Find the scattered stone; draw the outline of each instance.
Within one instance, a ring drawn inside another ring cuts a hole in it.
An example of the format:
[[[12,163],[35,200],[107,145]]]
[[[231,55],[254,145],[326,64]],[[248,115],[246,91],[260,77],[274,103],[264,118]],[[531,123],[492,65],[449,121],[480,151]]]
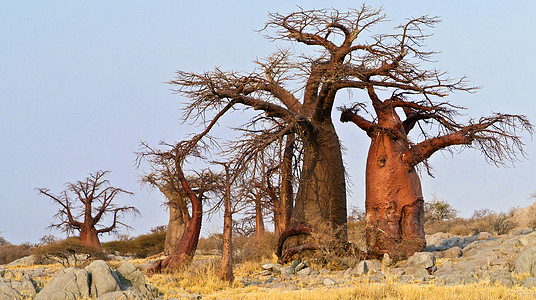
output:
[[[25,266],[32,265],[34,264],[36,259],[34,255],[30,255],[30,256],[23,257],[11,262],[5,266],[13,267],[11,266]]]
[[[463,253],[461,248],[457,246],[445,250],[443,254],[445,258],[456,258],[461,257]]]
[[[131,291],[115,291],[117,292],[113,292],[107,293],[97,298],[97,300],[140,300],[145,299],[142,295]]]
[[[84,269],[91,275],[91,295],[94,297],[98,297],[107,293],[113,292],[121,290],[120,285],[120,280],[116,272],[111,269],[105,261],[100,260],[96,260]]]
[[[320,275],[325,275],[330,273],[330,270],[323,268],[322,267],[319,271]]]
[[[36,295],[35,300],[58,299],[71,299],[86,298],[90,296],[89,281],[89,275],[87,271],[71,267],[69,268],[60,270],[56,276]]]
[[[0,299],[4,300],[15,299],[22,299],[22,297],[20,293],[16,290],[11,287],[10,284],[6,283],[0,282]]]
[[[408,269],[413,269],[414,276],[422,277],[426,276],[430,274],[428,269],[435,266],[436,258],[432,253],[428,252],[417,252],[407,260],[407,265]]]
[[[267,287],[272,288],[277,288],[289,290],[297,290],[298,288],[293,283],[287,282],[278,282],[267,286]]]
[[[522,286],[526,288],[531,288],[536,286],[536,277],[528,277],[523,281]]]
[[[366,260],[359,262],[354,271],[356,275],[365,275],[373,272],[377,272],[381,270],[381,268],[382,264],[376,261]]]
[[[394,262],[386,252],[383,256],[382,261],[382,265],[386,267],[389,267],[393,265],[394,263]]]
[[[518,246],[525,246],[532,245],[536,244],[536,232],[534,232],[524,235],[518,240],[517,245]]]
[[[288,275],[294,274],[294,268],[291,266],[284,266],[282,267],[281,268],[281,275],[286,276],[290,276]]]
[[[304,260],[304,262],[300,262],[300,263],[296,265],[295,270],[295,272],[298,272],[303,269],[309,266],[307,264]]]
[[[302,269],[297,272],[298,275],[302,276],[306,276],[311,275],[311,274],[313,270],[311,267],[307,267],[303,269]]]
[[[323,285],[328,286],[333,286],[337,284],[337,281],[333,279],[329,278],[325,278],[323,281]]]
[[[477,236],[477,240],[488,240],[492,238],[493,237],[490,233],[486,232],[480,232]]]

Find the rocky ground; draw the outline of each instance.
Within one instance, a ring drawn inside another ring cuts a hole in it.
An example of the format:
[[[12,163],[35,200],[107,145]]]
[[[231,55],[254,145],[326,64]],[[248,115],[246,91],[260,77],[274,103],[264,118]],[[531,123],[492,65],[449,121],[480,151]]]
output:
[[[478,283],[526,289],[528,294],[536,298],[536,237],[536,232],[528,230],[517,230],[507,235],[496,236],[483,232],[475,236],[461,237],[443,233],[437,233],[427,237],[427,248],[422,252],[417,253],[406,261],[393,264],[387,255],[382,261],[366,260],[361,262],[351,258],[343,260],[347,267],[343,270],[333,270],[312,266],[306,261],[296,261],[284,266],[274,263],[266,263],[258,266],[258,270],[250,272],[248,276],[235,278],[242,287],[257,287],[288,290],[311,289],[324,287],[339,288],[361,284],[380,283],[397,283],[423,285],[441,285],[448,286]],[[32,257],[28,257],[0,267],[0,299],[75,299],[86,298],[109,299],[142,299],[163,297],[158,288],[149,285],[142,271],[150,262],[136,265],[131,262],[118,262],[119,257],[109,262],[95,261],[84,268],[67,268],[39,266],[32,267]],[[199,298],[203,296],[199,293],[179,295],[176,297]]]

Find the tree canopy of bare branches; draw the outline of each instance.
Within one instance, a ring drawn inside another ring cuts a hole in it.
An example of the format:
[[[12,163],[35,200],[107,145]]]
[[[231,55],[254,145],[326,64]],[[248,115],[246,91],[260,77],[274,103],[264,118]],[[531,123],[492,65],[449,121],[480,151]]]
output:
[[[53,194],[48,188],[38,188],[39,193],[48,197],[54,203],[60,207],[59,212],[54,216],[59,222],[51,224],[50,228],[57,228],[64,231],[69,235],[75,232],[79,232],[82,244],[98,248],[101,248],[98,235],[117,231],[117,226],[122,226],[128,229],[132,228],[121,220],[125,214],[139,214],[139,210],[132,206],[119,206],[114,203],[115,197],[120,194],[134,194],[123,189],[111,186],[108,180],[104,178],[110,171],[98,171],[90,175],[85,179],[72,183],[68,181],[66,190],[57,195]],[[108,226],[103,226],[100,224],[105,217],[112,218],[112,223]]]

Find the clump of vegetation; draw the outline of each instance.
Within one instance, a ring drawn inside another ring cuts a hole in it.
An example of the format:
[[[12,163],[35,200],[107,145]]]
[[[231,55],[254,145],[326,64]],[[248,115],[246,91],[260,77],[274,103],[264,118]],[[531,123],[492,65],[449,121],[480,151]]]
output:
[[[77,267],[84,263],[97,259],[106,259],[105,254],[100,249],[82,244],[79,238],[75,237],[70,237],[66,239],[57,241],[52,241],[37,247],[33,250],[33,254],[36,255],[36,261],[43,264],[52,263],[59,263],[66,267],[73,266]]]
[[[7,264],[11,262],[20,258],[28,256],[32,254],[32,247],[27,243],[20,245],[12,245],[8,243],[6,244],[0,245],[0,265]],[[3,241],[8,242],[4,240],[4,238]]]
[[[164,247],[166,232],[162,230],[152,230],[150,233],[141,235],[133,238],[123,238],[119,240],[102,243],[102,246],[105,252],[119,255],[132,256],[139,258],[144,258],[162,253],[164,251]]]
[[[443,232],[450,233],[454,235],[463,236],[475,235],[481,232],[487,232],[498,235],[506,234],[518,225],[510,220],[514,213],[513,209],[506,213],[502,212],[498,213],[487,208],[476,210],[470,218],[463,218],[457,217],[457,210],[451,207],[450,204],[443,200],[436,199],[429,203],[425,203],[425,230],[426,234],[433,234],[437,232]]]

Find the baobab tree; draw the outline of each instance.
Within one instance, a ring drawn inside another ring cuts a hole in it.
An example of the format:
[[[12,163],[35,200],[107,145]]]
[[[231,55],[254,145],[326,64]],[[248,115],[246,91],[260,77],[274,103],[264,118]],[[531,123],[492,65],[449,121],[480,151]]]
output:
[[[460,113],[464,108],[451,103],[444,98],[454,91],[473,92],[475,88],[467,86],[465,78],[454,80],[448,77],[446,73],[433,69],[423,69],[433,52],[423,50],[422,44],[428,36],[424,30],[435,25],[440,19],[427,17],[411,18],[397,28],[395,33],[378,35],[352,46],[358,50],[341,70],[344,75],[343,85],[365,91],[364,96],[368,104],[363,100],[351,107],[344,107],[340,118],[341,122],[352,122],[371,138],[366,167],[366,237],[369,256],[379,257],[385,254],[396,260],[406,258],[425,247],[423,196],[417,166],[421,165],[428,170],[427,160],[436,152],[458,145],[464,148],[473,148],[479,150],[489,162],[499,165],[517,159],[519,154],[524,155],[520,132],[526,131],[532,134],[533,128],[526,116],[498,113],[477,119],[459,120]],[[342,32],[352,31],[351,23],[341,21],[336,28]],[[384,19],[380,11],[369,11],[375,17],[368,27]]]
[[[240,108],[261,111],[244,130],[251,128],[247,137],[240,140],[234,147],[243,153],[242,160],[246,161],[257,151],[290,134],[296,134],[295,142],[300,144],[302,151],[298,188],[288,230],[300,233],[295,227],[314,229],[316,222],[335,230],[334,237],[342,244],[347,244],[346,224],[347,220],[345,175],[339,139],[332,121],[332,113],[338,91],[353,87],[347,80],[346,70],[352,67],[353,52],[361,50],[362,46],[354,46],[357,36],[371,24],[382,19],[375,11],[363,7],[345,14],[334,10],[301,11],[287,15],[271,14],[264,30],[269,39],[296,42],[316,50],[309,56],[300,54],[295,55],[289,50],[282,49],[265,59],[256,61],[257,68],[250,72],[223,71],[217,67],[213,72],[195,73],[177,71],[177,77],[170,82],[178,93],[190,99],[184,110],[184,119],[208,123],[205,133],[223,116]]]
[[[190,199],[182,185],[177,168],[176,155],[174,155],[172,150],[174,146],[163,143],[160,144],[167,149],[153,148],[143,141],[140,146],[140,150],[137,154],[137,164],[139,168],[142,161],[146,161],[149,165],[149,171],[141,177],[142,183],[159,190],[166,198],[165,204],[169,212],[169,219],[166,231],[166,235],[164,253],[169,256],[178,247],[185,229],[186,225],[192,218],[190,212],[191,204]],[[186,175],[185,179],[191,189],[197,194],[202,183],[204,186],[204,192],[208,193],[217,189],[221,179],[218,174],[210,172],[204,172],[200,174]],[[206,176],[203,178],[199,177],[202,175]]]
[[[174,145],[167,151],[157,150],[142,152],[138,154],[138,162],[146,156],[160,157],[174,162],[174,175],[188,198],[191,209],[190,218],[186,224],[185,229],[178,243],[171,254],[163,260],[159,260],[152,264],[148,270],[149,274],[174,271],[184,267],[192,261],[198,242],[201,229],[203,213],[203,200],[207,191],[205,182],[217,182],[219,175],[208,171],[204,171],[199,175],[200,181],[198,189],[194,190],[191,184],[183,172],[183,165],[188,157],[193,157],[202,158],[200,151],[202,142],[198,143],[203,135],[198,135],[191,140],[182,141]]]
[[[177,172],[174,157],[167,154],[167,150],[154,149],[146,143],[142,143],[140,152],[138,152],[138,167],[142,159],[146,160],[149,164],[150,171],[145,174],[140,178],[142,182],[152,188],[157,188],[166,198],[165,204],[169,212],[169,220],[167,225],[164,252],[167,255],[171,254],[177,247],[184,232],[185,227],[191,218],[189,211],[189,199],[181,185]],[[192,187],[198,186],[200,182],[196,178],[187,176],[187,180]]]
[[[132,228],[119,220],[126,214],[139,214],[139,210],[132,206],[118,206],[113,202],[116,196],[120,194],[134,194],[123,189],[111,186],[108,180],[103,179],[110,171],[98,171],[89,175],[86,179],[72,183],[68,182],[67,187],[61,194],[57,195],[52,194],[48,188],[37,188],[39,193],[48,197],[61,208],[55,216],[60,222],[54,223],[49,228],[57,228],[63,230],[69,235],[75,231],[79,232],[80,241],[84,245],[102,249],[98,236],[102,234],[116,231],[119,225],[126,227],[127,229]],[[105,216],[112,217],[112,224],[106,227],[99,225]]]

